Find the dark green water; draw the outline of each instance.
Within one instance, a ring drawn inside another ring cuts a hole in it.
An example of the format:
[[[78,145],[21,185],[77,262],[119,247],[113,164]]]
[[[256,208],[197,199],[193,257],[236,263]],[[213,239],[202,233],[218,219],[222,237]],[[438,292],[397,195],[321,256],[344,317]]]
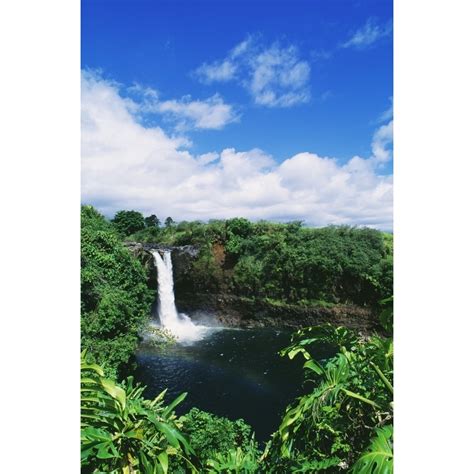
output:
[[[272,432],[276,430],[286,407],[301,391],[303,361],[299,359],[291,361],[278,355],[278,351],[288,345],[290,338],[290,332],[267,329],[256,329],[240,330],[224,329],[213,333],[206,338],[189,346],[174,345],[163,353],[150,346],[142,345],[137,354],[138,369],[135,378],[147,386],[146,397],[154,397],[165,388],[168,388],[167,402],[183,392],[188,392],[188,396],[177,411],[181,415],[194,406],[206,411],[233,419],[242,418],[255,429],[256,438],[261,441],[267,440]],[[321,359],[331,354],[322,348]]]

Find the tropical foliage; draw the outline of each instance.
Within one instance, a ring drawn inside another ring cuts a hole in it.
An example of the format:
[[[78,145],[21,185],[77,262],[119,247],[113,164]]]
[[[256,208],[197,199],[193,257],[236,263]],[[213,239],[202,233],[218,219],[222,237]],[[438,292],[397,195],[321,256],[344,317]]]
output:
[[[393,345],[392,340],[376,336],[364,338],[345,328],[337,328],[328,325],[299,330],[295,334],[291,345],[282,351],[282,355],[290,358],[303,357],[306,376],[307,393],[300,397],[287,409],[279,428],[268,444],[264,457],[268,472],[310,472],[343,472],[352,466],[352,472],[379,474],[391,472],[393,401]],[[339,352],[327,361],[316,361],[311,354],[311,349],[321,343],[334,345]]]
[[[353,467],[353,472],[361,474],[374,474],[372,473],[388,474],[393,472],[393,447],[392,443],[393,435],[393,425],[389,425],[382,428],[376,428],[376,436],[372,441],[368,449],[359,459]]]
[[[104,377],[103,369],[98,365],[89,363],[84,352],[81,357],[81,464],[83,473],[158,474],[168,472],[169,458],[174,456],[179,457],[188,463],[193,472],[198,472],[187,458],[193,454],[192,449],[180,431],[173,410],[187,395],[183,394],[167,406],[163,403],[166,391],[161,392],[154,400],[145,400],[142,395],[144,388],[133,384],[133,380],[130,376],[122,386]]]
[[[155,297],[154,292],[148,289],[145,271],[138,260],[125,248],[112,225],[91,206],[83,206],[81,214],[81,344],[83,349],[87,349],[90,357],[95,361],[104,364],[107,375],[115,377],[120,370],[125,370],[136,348],[140,332],[149,317],[151,305]]]

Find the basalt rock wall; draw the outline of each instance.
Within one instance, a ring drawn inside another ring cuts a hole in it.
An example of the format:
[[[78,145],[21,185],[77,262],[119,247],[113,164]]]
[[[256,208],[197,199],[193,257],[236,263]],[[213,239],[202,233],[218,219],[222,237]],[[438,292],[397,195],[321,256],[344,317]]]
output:
[[[263,299],[254,299],[244,298],[233,295],[217,294],[195,294],[193,295],[177,295],[176,302],[179,310],[187,313],[195,319],[211,315],[220,323],[226,326],[243,328],[254,327],[274,327],[295,329],[307,326],[329,323],[350,328],[365,334],[369,334],[381,330],[377,317],[370,308],[361,307],[353,305],[313,306],[297,305],[276,303]]]

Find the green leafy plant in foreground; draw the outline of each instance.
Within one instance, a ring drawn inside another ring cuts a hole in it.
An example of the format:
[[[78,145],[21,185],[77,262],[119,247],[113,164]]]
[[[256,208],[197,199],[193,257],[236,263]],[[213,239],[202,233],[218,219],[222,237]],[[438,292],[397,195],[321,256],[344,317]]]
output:
[[[389,474],[393,472],[393,425],[389,425],[376,429],[376,436],[372,441],[367,451],[361,456],[353,467],[353,472],[359,474],[372,474],[376,473],[383,474]]]
[[[287,409],[279,428],[268,444],[263,457],[267,472],[346,472],[349,467],[353,473],[387,474],[392,472],[391,454],[391,423],[393,416],[392,387],[393,367],[393,344],[391,339],[375,336],[364,338],[347,329],[327,325],[299,330],[294,334],[292,344],[282,351],[282,355],[292,358],[302,355],[305,361],[306,384],[313,387],[308,393],[300,397]],[[317,361],[311,354],[311,349],[321,343],[330,343],[338,349],[337,355],[326,361]],[[383,445],[383,453],[378,449]],[[385,443],[381,442],[384,435]]]
[[[181,457],[189,466],[188,472],[198,472],[188,459],[194,452],[180,430],[173,410],[187,395],[183,394],[167,406],[163,404],[166,390],[162,392],[153,400],[145,400],[142,395],[144,387],[134,385],[131,376],[122,386],[104,377],[104,371],[100,366],[88,363],[84,351],[81,356],[81,464],[83,473],[146,474],[167,474],[170,457]]]

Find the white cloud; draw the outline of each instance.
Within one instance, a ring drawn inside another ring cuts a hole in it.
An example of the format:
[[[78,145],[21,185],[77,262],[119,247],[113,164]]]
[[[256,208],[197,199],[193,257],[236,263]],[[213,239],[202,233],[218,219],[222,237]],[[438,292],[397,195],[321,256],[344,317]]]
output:
[[[353,47],[357,49],[364,49],[374,44],[377,40],[390,34],[392,30],[392,26],[391,22],[383,26],[376,24],[375,19],[369,18],[363,27],[356,31],[349,40],[341,45],[341,47],[346,48]]]
[[[393,119],[387,124],[381,126],[375,133],[372,142],[372,150],[373,158],[376,162],[381,163],[385,163],[389,161],[392,157],[392,152],[390,146],[393,141]]]
[[[222,62],[217,62],[210,64],[205,63],[200,66],[195,72],[196,76],[203,82],[209,84],[213,82],[225,82],[230,80],[234,78],[237,70],[237,65],[229,60],[225,60]]]
[[[215,95],[203,101],[193,100],[188,96],[184,97],[180,100],[168,100],[158,104],[157,109],[160,112],[166,114],[178,122],[179,129],[186,129],[190,123],[193,128],[202,129],[221,129],[226,125],[239,119],[238,116],[230,105],[225,103],[219,95]]]
[[[252,219],[290,220],[301,219],[312,225],[341,224],[358,224],[390,229],[392,216],[392,176],[378,176],[376,169],[379,162],[384,156],[380,149],[388,145],[389,129],[381,127],[374,135],[374,156],[364,159],[356,156],[345,164],[340,164],[337,159],[306,152],[300,153],[280,163],[261,150],[240,151],[230,148],[197,156],[188,152],[186,139],[169,137],[160,127],[146,128],[140,123],[130,106],[130,101],[120,96],[117,85],[87,74],[83,76],[82,93],[82,201],[96,206],[102,212],[111,216],[119,209],[136,209],[146,214],[169,215],[176,219],[203,219],[242,216]]]
[[[157,101],[159,96],[157,91],[150,87],[144,86],[141,84],[135,82],[132,86],[127,89],[128,91],[141,97],[148,101],[153,102]]]
[[[136,83],[125,90],[129,97],[123,100],[129,112],[143,121],[151,115],[161,114],[169,121],[174,123],[176,130],[181,131],[193,129],[221,129],[230,123],[238,121],[240,117],[232,105],[226,103],[218,93],[204,100],[194,100],[189,96],[185,96],[180,99],[161,100],[158,91],[149,87]],[[90,83],[94,82],[106,84],[118,91],[120,86],[117,82],[109,81],[104,81],[99,74],[93,71],[82,71],[84,81]]]
[[[299,60],[296,48],[292,47],[285,48],[281,48],[277,45],[273,45],[272,47],[258,54],[250,59],[251,67],[251,76],[248,82],[248,86],[253,96],[255,103],[272,107],[280,106],[286,107],[301,103],[308,102],[310,98],[310,92],[307,86],[310,75],[310,67],[307,62]]]
[[[237,81],[248,90],[256,104],[271,107],[287,107],[302,103],[308,102],[311,97],[309,88],[310,66],[308,62],[301,59],[297,48],[293,46],[284,47],[277,43],[267,47],[258,42],[255,37],[249,37],[233,48],[223,60],[203,64],[194,71],[194,75],[202,82],[206,84],[217,82]]]

